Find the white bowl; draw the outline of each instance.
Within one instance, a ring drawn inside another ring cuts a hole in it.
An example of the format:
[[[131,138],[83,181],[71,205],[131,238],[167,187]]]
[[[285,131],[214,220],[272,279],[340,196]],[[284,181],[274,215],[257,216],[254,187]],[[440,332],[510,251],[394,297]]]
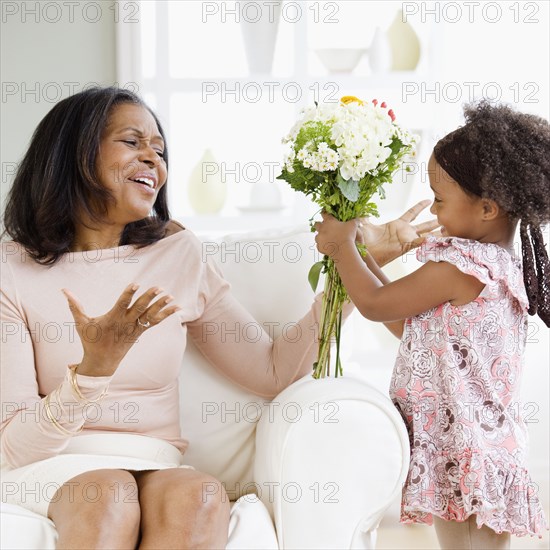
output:
[[[331,48],[329,49],[317,49],[315,51],[321,61],[327,70],[332,73],[350,73],[355,69],[361,58],[368,49],[335,48]]]

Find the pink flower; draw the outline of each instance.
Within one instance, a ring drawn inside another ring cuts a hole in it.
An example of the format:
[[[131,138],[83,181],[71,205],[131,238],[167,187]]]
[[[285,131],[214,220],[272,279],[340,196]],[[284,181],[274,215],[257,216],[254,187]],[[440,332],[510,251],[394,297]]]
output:
[[[386,102],[382,102],[380,106],[382,107],[380,108],[386,108],[387,106]]]
[[[393,123],[394,120],[395,121],[396,118],[394,113],[392,109],[391,108],[388,112],[388,114],[390,117]]]

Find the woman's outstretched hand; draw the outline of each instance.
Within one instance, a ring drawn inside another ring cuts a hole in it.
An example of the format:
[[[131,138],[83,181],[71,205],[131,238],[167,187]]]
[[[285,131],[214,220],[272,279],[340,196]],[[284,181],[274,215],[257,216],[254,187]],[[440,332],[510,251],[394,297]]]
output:
[[[381,225],[375,225],[366,218],[362,218],[358,231],[358,239],[365,244],[378,265],[382,266],[388,263],[420,245],[428,234],[438,234],[432,232],[440,226],[436,220],[432,220],[415,225],[411,224],[421,212],[430,205],[431,200],[423,200],[406,211],[400,218]]]
[[[113,307],[108,312],[101,316],[92,318],[87,315],[78,299],[68,289],[62,289],[68,301],[70,310],[75,321],[77,332],[82,342],[84,353],[84,357],[78,368],[78,374],[92,376],[111,376],[116,370],[129,349],[137,342],[140,335],[147,330],[157,325],[181,308],[174,306],[167,307],[174,297],[163,294],[163,290],[157,287],[150,288],[131,304],[132,300],[139,286],[131,283],[123,292]]]

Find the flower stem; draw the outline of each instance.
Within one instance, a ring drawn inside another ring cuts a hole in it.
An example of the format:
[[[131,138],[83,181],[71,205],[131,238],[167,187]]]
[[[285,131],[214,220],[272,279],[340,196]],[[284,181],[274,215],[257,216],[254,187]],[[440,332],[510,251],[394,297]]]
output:
[[[333,260],[326,258],[326,275],[319,333],[319,344],[318,357],[314,367],[313,377],[317,379],[330,375],[331,349],[331,343],[334,336],[336,343],[336,354],[335,377],[343,374],[340,356],[340,344],[342,320],[342,311],[347,295],[335,266]]]

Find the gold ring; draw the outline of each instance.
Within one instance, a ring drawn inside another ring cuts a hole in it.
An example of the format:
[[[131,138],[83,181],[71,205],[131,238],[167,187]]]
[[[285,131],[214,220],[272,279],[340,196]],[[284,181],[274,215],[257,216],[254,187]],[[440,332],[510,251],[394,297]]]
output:
[[[137,320],[138,324],[142,327],[144,328],[148,328],[152,325],[151,324],[148,320],[144,323],[143,324],[138,316]]]

